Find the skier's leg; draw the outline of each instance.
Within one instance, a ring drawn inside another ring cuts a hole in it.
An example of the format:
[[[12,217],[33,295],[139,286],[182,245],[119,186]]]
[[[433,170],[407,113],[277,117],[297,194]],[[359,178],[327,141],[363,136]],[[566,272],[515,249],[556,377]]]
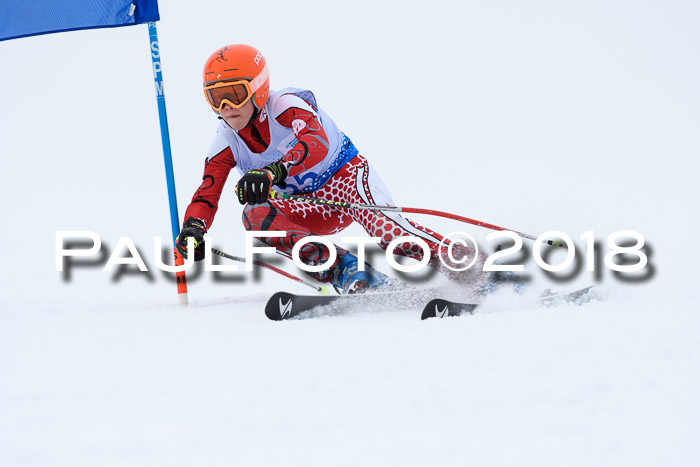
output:
[[[244,208],[243,221],[246,229],[265,231],[269,230],[286,231],[286,237],[260,237],[261,241],[276,248],[277,252],[291,259],[294,245],[300,240],[311,235],[330,235],[340,232],[352,223],[354,219],[350,211],[327,206],[283,200],[273,199],[262,205],[248,205]],[[308,274],[322,282],[331,282],[336,289],[343,293],[354,293],[373,288],[395,285],[394,281],[374,269],[368,264],[360,271],[357,257],[340,247],[336,246],[337,260],[325,270]],[[319,190],[309,193],[308,196],[338,201],[345,200],[349,192],[353,191],[353,180],[349,178],[347,168],[343,167],[331,177],[327,183]],[[330,253],[328,247],[319,242],[309,242],[300,249],[300,259],[303,263],[314,266],[327,263]]]
[[[429,266],[438,270],[452,280],[461,284],[468,285],[482,292],[492,287],[488,274],[483,274],[483,264],[488,255],[477,252],[472,248],[457,244],[451,244],[453,257],[457,260],[464,258],[472,259],[476,256],[475,264],[465,271],[454,271],[463,264],[453,262],[447,253],[450,242],[445,240],[443,236],[422,225],[395,212],[384,212],[368,210],[350,210],[349,215],[362,226],[370,236],[380,238],[380,246],[386,250],[394,239],[407,236],[418,237],[426,242],[430,251]],[[377,173],[363,156],[358,155],[342,169],[343,190],[335,191],[332,186],[325,186],[313,193],[313,197],[328,199],[350,203],[381,205],[395,205],[389,191]],[[392,253],[398,255],[409,257],[419,261],[423,259],[423,251],[417,243],[405,241],[395,246]],[[439,245],[444,241],[443,248]]]
[[[441,235],[398,213],[366,210],[348,210],[328,206],[274,199],[263,205],[245,206],[243,217],[246,230],[286,230],[288,235],[284,238],[272,237],[259,239],[265,243],[276,248],[279,253],[290,258],[294,245],[302,238],[312,235],[330,235],[340,232],[356,220],[369,235],[380,238],[380,246],[385,250],[396,237],[415,236],[427,242],[430,252],[429,266],[438,270],[452,280],[482,292],[496,287],[488,274],[483,274],[483,264],[488,255],[477,253],[474,249],[457,244],[452,245],[454,259],[476,258],[474,266],[464,271],[456,271],[462,264],[452,262],[447,253],[450,242],[445,241],[442,249],[440,245],[444,239]],[[391,195],[379,176],[363,156],[358,155],[337,172],[325,185],[306,196],[340,202],[382,205],[394,205]],[[364,275],[357,268],[357,258],[350,254],[345,249],[336,246],[337,258],[333,265],[324,271],[308,274],[322,282],[331,282],[338,288],[347,292],[352,290],[354,281],[364,281],[364,286],[382,286],[389,282],[386,277],[367,265],[368,273]],[[305,245],[300,251],[300,260],[306,264],[315,265],[326,263],[330,253],[327,247],[321,243],[313,242]],[[406,241],[394,246],[393,254],[409,257],[420,261],[423,257],[423,251],[417,243]]]
[[[284,200],[271,200],[266,203],[258,205],[246,205],[243,211],[243,219],[244,227],[249,231],[286,231],[287,235],[283,237],[259,237],[260,241],[275,248],[279,254],[291,259],[294,246],[299,240],[312,235],[328,235],[338,232],[351,223],[352,219],[335,212],[329,214],[320,212],[314,205],[312,209],[300,210],[298,204]],[[327,263],[331,253],[325,244],[318,242],[309,242],[299,250],[299,259],[305,264],[312,266]],[[333,265],[329,268],[319,272],[307,272],[311,276],[321,282],[330,282],[333,268],[339,261],[346,251],[342,247],[335,246],[338,257]]]

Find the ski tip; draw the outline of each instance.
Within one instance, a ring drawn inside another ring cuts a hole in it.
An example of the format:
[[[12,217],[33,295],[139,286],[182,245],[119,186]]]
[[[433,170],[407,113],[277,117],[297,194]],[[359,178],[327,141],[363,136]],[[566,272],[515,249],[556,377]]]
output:
[[[438,316],[436,312],[436,308],[435,305],[440,301],[437,299],[433,299],[425,306],[422,312],[421,316],[421,320],[425,320],[430,318],[434,318]]]
[[[421,320],[432,318],[443,318],[457,316],[464,314],[472,314],[477,305],[475,304],[451,302],[443,299],[433,299],[425,306],[421,315]]]
[[[287,317],[285,311],[291,311],[291,298],[289,293],[285,292],[277,292],[270,297],[265,308],[265,314],[268,319],[275,321],[281,321]]]

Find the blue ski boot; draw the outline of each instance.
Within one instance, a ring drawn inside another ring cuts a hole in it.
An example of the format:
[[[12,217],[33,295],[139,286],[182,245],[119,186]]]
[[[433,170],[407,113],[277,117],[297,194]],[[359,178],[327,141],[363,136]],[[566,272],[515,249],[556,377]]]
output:
[[[338,293],[343,295],[350,294],[363,293],[371,289],[378,289],[384,287],[390,287],[396,285],[396,282],[380,272],[375,270],[367,262],[363,271],[358,271],[358,258],[347,252],[341,259],[332,273],[332,284]]]

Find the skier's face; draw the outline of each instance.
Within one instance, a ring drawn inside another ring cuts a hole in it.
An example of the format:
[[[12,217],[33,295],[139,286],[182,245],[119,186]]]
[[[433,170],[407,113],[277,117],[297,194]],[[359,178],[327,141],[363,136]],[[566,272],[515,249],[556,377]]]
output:
[[[242,130],[249,123],[254,111],[254,105],[251,99],[240,108],[236,109],[227,104],[224,104],[219,113],[222,118],[235,130]]]

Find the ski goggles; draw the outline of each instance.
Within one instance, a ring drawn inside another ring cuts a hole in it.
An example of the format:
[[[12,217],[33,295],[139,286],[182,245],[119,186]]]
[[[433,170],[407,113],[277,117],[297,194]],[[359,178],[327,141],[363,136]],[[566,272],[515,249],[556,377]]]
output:
[[[239,108],[246,104],[254,95],[256,91],[262,87],[268,78],[269,73],[266,65],[261,72],[253,80],[242,79],[231,81],[225,81],[213,83],[205,86],[204,91],[207,101],[214,111],[220,111],[225,103],[234,108]]]

